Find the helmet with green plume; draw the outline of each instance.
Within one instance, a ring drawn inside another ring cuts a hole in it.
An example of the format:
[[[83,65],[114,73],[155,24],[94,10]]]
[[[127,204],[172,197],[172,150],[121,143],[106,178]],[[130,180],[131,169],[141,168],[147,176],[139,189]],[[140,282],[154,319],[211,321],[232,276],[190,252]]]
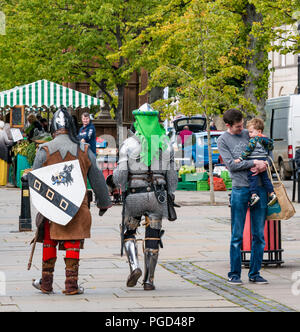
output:
[[[163,153],[168,147],[169,139],[167,135],[163,126],[159,122],[159,112],[155,110],[148,104],[143,104],[138,110],[132,111],[135,118],[134,129],[135,127],[135,135],[139,138],[142,147],[140,156],[141,160],[145,165],[150,166],[154,158],[159,160],[160,149]]]

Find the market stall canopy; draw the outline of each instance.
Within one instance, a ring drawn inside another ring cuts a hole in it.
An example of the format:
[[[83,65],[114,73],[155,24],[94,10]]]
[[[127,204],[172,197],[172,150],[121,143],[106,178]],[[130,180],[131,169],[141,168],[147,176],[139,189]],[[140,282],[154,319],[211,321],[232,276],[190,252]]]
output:
[[[77,108],[78,107],[88,107],[95,105],[103,106],[103,101],[99,99],[52,82],[45,80],[41,80],[23,86],[19,86],[7,91],[0,92],[0,107],[4,107],[8,106],[13,107],[17,105],[25,105],[31,107],[33,106],[40,107],[44,106],[49,107],[53,106],[57,108],[61,106]]]

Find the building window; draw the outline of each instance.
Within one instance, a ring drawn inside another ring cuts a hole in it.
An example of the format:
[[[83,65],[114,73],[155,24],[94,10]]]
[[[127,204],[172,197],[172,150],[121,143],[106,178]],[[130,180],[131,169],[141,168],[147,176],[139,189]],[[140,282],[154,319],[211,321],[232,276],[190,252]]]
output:
[[[284,87],[282,86],[279,91],[279,96],[282,96],[282,94]]]

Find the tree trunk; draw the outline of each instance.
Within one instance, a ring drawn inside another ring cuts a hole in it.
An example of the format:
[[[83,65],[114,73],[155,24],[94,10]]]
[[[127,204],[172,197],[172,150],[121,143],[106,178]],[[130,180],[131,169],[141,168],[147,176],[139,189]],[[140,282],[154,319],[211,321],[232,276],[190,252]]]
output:
[[[123,114],[124,94],[124,85],[119,85],[117,86],[118,92],[118,105],[117,107],[115,116],[117,129],[117,140],[116,144],[118,150],[124,140],[124,136],[123,119]]]
[[[258,37],[254,37],[251,33],[252,28],[254,23],[263,23],[263,18],[262,14],[258,13],[254,5],[248,3],[246,6],[246,10],[242,17],[245,27],[245,38],[247,38],[248,48],[251,54],[249,57],[245,67],[249,73],[246,79],[245,92],[245,98],[249,99],[256,108],[260,115],[265,119],[265,110],[264,110],[267,97],[267,82],[265,88],[264,85],[266,72],[267,68],[263,65],[266,61],[268,55],[265,49],[265,41],[260,40]],[[262,91],[258,91],[259,88]]]

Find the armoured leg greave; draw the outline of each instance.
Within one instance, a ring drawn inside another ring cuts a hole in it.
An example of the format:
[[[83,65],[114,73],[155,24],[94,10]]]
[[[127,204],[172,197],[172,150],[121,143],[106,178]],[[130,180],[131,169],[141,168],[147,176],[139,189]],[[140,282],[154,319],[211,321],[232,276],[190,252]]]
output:
[[[128,260],[131,272],[138,268],[139,268],[138,254],[138,250],[136,240],[134,239],[127,239],[129,240],[125,240],[125,245],[124,243],[125,250]]]
[[[154,275],[156,267],[158,260],[159,253],[159,249],[152,249],[146,248],[144,254],[145,269],[144,274],[144,290],[153,290],[155,289],[154,282]]]
[[[149,224],[146,229],[145,240],[144,262],[145,263],[144,280],[144,290],[153,290],[155,289],[154,282],[154,275],[156,267],[158,260],[159,251],[160,237],[161,230],[159,229],[153,229]]]
[[[125,240],[124,246],[126,254],[128,259],[130,270],[130,275],[128,276],[127,283],[127,287],[134,287],[137,283],[138,280],[142,274],[142,272],[139,266],[138,256],[138,252],[136,240],[135,238],[130,238]]]

